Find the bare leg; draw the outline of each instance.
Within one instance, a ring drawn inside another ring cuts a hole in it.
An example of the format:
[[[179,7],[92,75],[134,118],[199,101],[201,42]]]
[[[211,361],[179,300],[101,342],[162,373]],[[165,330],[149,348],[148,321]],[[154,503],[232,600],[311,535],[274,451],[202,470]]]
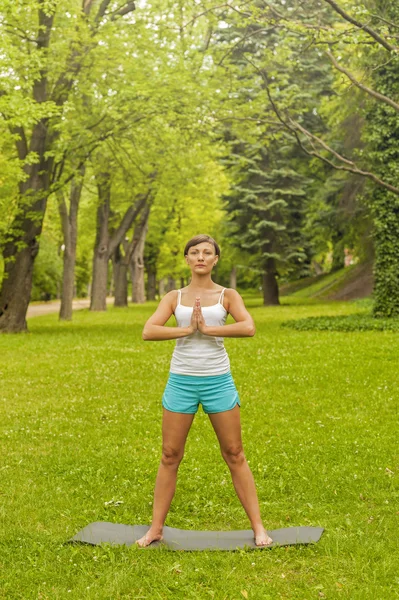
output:
[[[162,436],[162,456],[155,484],[152,524],[148,532],[135,543],[142,547],[148,546],[151,542],[161,540],[162,538],[163,527],[175,492],[178,468],[184,454],[184,449],[187,436],[195,415],[191,414],[176,413],[163,409]]]
[[[266,546],[271,544],[272,540],[268,535],[262,523],[256,489],[254,479],[244,454],[241,436],[240,410],[237,404],[234,409],[222,413],[208,414],[219,441],[223,458],[226,462],[230,470],[235,490],[240,501],[249,519],[254,533],[256,546]]]

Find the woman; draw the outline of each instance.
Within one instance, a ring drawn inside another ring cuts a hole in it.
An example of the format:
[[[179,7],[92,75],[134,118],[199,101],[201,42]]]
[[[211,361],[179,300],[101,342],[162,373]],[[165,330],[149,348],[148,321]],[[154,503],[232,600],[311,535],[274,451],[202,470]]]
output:
[[[146,535],[136,542],[142,547],[162,539],[163,526],[175,491],[178,467],[183,457],[186,439],[200,402],[209,417],[219,441],[222,454],[230,470],[236,492],[249,518],[254,534],[256,546],[269,546],[272,542],[262,523],[254,480],[244,454],[241,437],[239,397],[230,373],[229,359],[223,344],[223,337],[252,337],[255,333],[255,326],[239,294],[233,289],[225,289],[213,282],[211,276],[213,267],[217,264],[220,254],[219,245],[208,235],[198,235],[187,243],[184,252],[185,259],[191,270],[192,276],[190,284],[181,290],[169,292],[161,301],[156,311],[146,322],[143,332],[143,340],[177,340],[171,363],[169,379],[163,396],[162,455],[155,486],[152,524]],[[164,327],[172,313],[177,321],[177,327]],[[229,312],[234,319],[234,324],[224,325]]]

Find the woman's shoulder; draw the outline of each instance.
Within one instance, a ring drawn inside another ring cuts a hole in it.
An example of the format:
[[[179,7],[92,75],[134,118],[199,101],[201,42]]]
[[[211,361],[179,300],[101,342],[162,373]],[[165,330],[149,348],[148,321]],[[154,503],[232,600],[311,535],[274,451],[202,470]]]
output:
[[[176,307],[178,303],[178,296],[179,290],[172,290],[168,292],[163,296],[162,301],[165,305],[168,305],[172,314],[174,314]]]
[[[177,298],[177,297],[179,290],[172,290],[168,292],[162,297],[169,300],[173,300],[173,299]]]
[[[168,292],[162,297],[161,302],[164,304],[169,304],[173,307],[176,303],[178,296],[178,290],[172,290]]]
[[[241,297],[241,296],[237,290],[233,288],[224,288],[224,294],[226,298],[231,298],[231,299],[239,297]]]
[[[224,295],[225,303],[225,307],[228,312],[230,312],[230,310],[235,304],[236,306],[237,301],[241,301],[242,303],[242,298],[240,294],[238,293],[236,289],[232,288],[225,288]]]

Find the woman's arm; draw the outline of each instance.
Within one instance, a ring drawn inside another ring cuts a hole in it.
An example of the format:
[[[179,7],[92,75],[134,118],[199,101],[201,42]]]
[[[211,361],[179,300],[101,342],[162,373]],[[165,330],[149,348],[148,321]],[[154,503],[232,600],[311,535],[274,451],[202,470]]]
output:
[[[193,333],[194,329],[193,325],[184,328],[180,327],[166,327],[165,324],[173,313],[176,297],[176,291],[171,291],[164,296],[160,302],[156,310],[153,314],[147,321],[143,329],[142,336],[143,340],[148,341],[158,341],[175,339],[187,336]]]
[[[203,318],[200,307],[197,317],[198,325],[198,330],[205,335],[219,337],[251,337],[255,335],[255,325],[253,320],[246,308],[243,300],[239,293],[233,289],[229,289],[225,291],[225,302],[227,306],[226,310],[230,313],[236,322],[232,324],[221,326],[207,326]]]

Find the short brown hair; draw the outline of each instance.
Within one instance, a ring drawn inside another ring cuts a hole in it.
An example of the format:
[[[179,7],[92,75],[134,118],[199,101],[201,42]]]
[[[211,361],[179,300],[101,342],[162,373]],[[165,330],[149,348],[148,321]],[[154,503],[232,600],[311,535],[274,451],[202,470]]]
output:
[[[205,242],[209,243],[213,245],[215,250],[215,254],[220,258],[220,248],[216,241],[210,236],[206,234],[200,234],[195,236],[188,241],[185,247],[184,252],[184,256],[187,255],[190,248],[199,244]]]

